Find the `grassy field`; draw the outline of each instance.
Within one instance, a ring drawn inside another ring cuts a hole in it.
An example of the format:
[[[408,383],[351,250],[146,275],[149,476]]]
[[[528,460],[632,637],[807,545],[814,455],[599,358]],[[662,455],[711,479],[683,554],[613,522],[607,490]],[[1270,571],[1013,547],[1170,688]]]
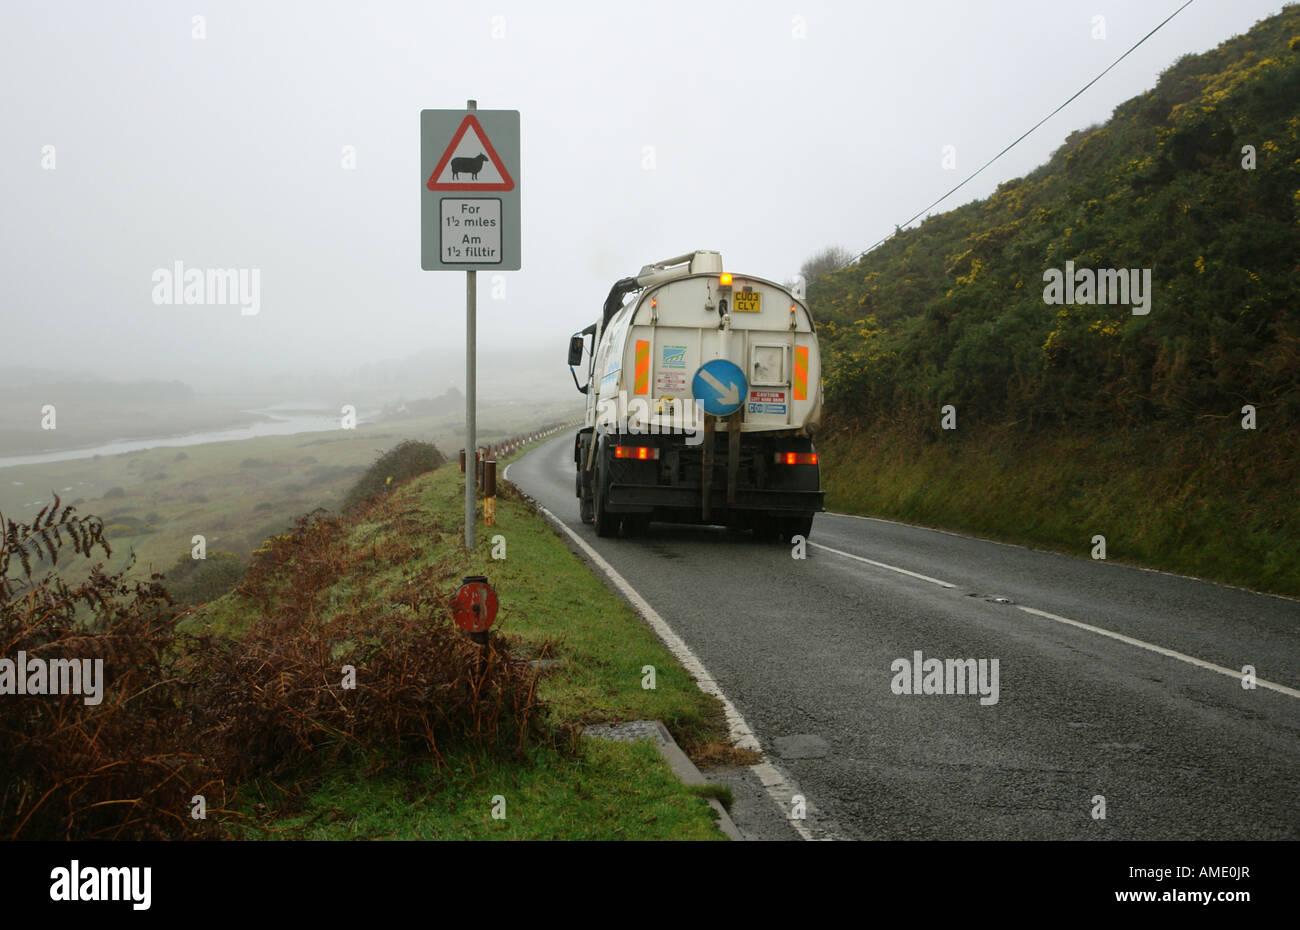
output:
[[[509,491],[498,499],[496,527],[480,527],[474,552],[462,549],[463,480],[454,462],[395,489],[383,507],[347,524],[344,558],[357,567],[335,578],[316,601],[323,620],[337,611],[409,610],[411,585],[435,586],[440,601],[454,593],[464,575],[486,574],[500,597],[501,609],[495,629],[507,637],[515,654],[558,660],[541,674],[539,694],[549,706],[553,741],[531,747],[523,764],[491,759],[478,752],[444,752],[445,765],[408,767],[370,758],[356,758],[324,771],[304,772],[291,811],[266,824],[274,837],[319,839],[372,838],[431,839],[504,838],[529,839],[720,839],[708,802],[679,782],[650,744],[599,743],[574,736],[583,724],[638,719],[662,719],[688,752],[713,757],[726,753],[725,727],[718,702],[704,694],[626,603],[610,592],[524,501]],[[237,636],[253,618],[277,616],[277,605],[232,594],[208,604],[184,623],[189,630]],[[284,806],[285,790],[260,783],[242,794],[244,810],[262,802],[272,809]],[[656,688],[642,688],[646,665],[656,668]],[[492,817],[493,798],[504,799],[504,819]]]
[[[1046,435],[1028,441],[1011,429],[966,435],[944,434],[937,443],[886,431],[841,432],[819,441],[828,509],[900,520],[1087,556],[1091,554],[1093,535],[1105,535],[1107,558],[1281,594],[1300,596],[1300,499],[1294,467],[1300,456],[1294,436],[1283,441],[1230,426],[1196,435],[1159,433]]]
[[[10,467],[0,472],[0,509],[15,515],[32,513],[34,500],[48,501],[51,490],[82,512],[102,516],[114,555],[109,567],[118,568],[133,551],[140,571],[165,571],[190,552],[194,535],[204,535],[208,552],[229,551],[246,560],[267,536],[281,531],[295,516],[320,506],[333,507],[378,452],[398,441],[399,433],[409,434],[425,424],[401,424],[397,427],[359,427],[355,430],[252,439],[181,448],[159,448],[105,457]]]
[[[0,512],[19,518],[29,518],[56,493],[82,513],[102,516],[114,555],[108,567],[119,568],[134,551],[139,572],[166,571],[190,554],[194,535],[204,535],[208,552],[227,551],[245,561],[267,536],[282,531],[296,516],[318,507],[334,508],[367,465],[402,439],[414,437],[433,442],[450,457],[460,448],[463,415],[396,419],[374,424],[360,423],[356,428],[148,450],[58,462],[14,466],[0,469]],[[537,425],[539,411],[524,406],[485,411],[479,437],[486,443]]]

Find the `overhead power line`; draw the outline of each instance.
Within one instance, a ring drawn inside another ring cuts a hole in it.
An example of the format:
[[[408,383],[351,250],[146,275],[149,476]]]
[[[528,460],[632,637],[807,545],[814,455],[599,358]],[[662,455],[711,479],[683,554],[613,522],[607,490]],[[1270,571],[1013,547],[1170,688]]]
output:
[[[896,227],[896,231],[905,228],[913,221],[927,213],[963,187],[1051,118],[1080,96],[1087,90],[1193,2],[1193,0],[1186,0],[1186,2],[1145,35],[1107,67],[1061,104],[978,168],[974,172],[932,203]],[[889,234],[857,255],[842,267],[859,260],[880,245],[887,241],[893,234]]]

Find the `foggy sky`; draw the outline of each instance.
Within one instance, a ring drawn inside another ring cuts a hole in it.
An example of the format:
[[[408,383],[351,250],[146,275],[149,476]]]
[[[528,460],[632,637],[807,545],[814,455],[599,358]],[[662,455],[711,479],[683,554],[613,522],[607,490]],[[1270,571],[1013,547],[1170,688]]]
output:
[[[479,274],[479,351],[533,349],[567,383],[563,360],[566,336],[594,319],[610,283],[649,262],[698,248],[719,249],[728,268],[784,281],[824,245],[863,250],[946,190],[1063,101],[1178,6],[1181,1],[833,2],[454,3],[434,2],[9,2],[0,34],[0,190],[0,262],[4,279],[0,363],[60,368],[60,358],[81,357],[106,376],[178,378],[200,387],[231,387],[264,374],[342,369],[435,347],[446,350],[447,371],[431,374],[431,394],[460,374],[464,333],[464,274],[419,270],[419,110],[465,105],[521,110],[523,271],[502,273],[506,296],[494,299],[492,273]],[[936,212],[955,208],[1040,165],[1071,131],[1106,120],[1116,105],[1150,87],[1181,54],[1207,50],[1283,7],[1281,0],[1197,0],[1123,63]],[[178,261],[187,266],[260,269],[260,313],[247,317],[235,306],[155,306],[151,274]],[[942,168],[943,146],[956,146],[957,171]],[[192,38],[195,14],[206,17],[206,39]],[[342,168],[342,149],[355,146],[356,170]],[[45,145],[55,146],[56,169],[41,168]],[[1092,38],[1095,15],[1105,15],[1105,39]]]

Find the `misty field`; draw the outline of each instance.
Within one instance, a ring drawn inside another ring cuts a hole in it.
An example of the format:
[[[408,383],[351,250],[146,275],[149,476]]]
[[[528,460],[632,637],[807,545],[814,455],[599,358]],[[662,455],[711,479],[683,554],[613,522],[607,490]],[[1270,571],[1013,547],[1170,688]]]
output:
[[[120,568],[134,552],[137,574],[169,570],[191,555],[195,536],[203,536],[207,554],[230,553],[243,564],[267,537],[283,531],[295,517],[319,507],[336,508],[363,470],[382,453],[407,437],[432,441],[446,455],[454,457],[461,444],[462,415],[445,416],[393,419],[374,424],[359,423],[355,429],[304,433],[182,447],[169,447],[59,462],[12,466],[0,470],[0,511],[15,518],[30,518],[56,494],[80,513],[98,515],[105,521],[105,536],[114,551],[107,568]],[[503,406],[482,412],[479,438],[486,443],[527,430],[555,416],[554,406]]]

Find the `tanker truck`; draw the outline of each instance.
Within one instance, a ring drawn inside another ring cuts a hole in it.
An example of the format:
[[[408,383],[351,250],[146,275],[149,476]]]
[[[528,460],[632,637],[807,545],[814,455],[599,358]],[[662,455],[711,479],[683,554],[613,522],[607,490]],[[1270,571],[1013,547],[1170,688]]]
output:
[[[574,439],[575,489],[581,517],[602,536],[642,534],[651,521],[723,525],[768,539],[808,536],[823,502],[813,435],[820,421],[822,402],[820,357],[814,324],[804,299],[782,285],[756,276],[725,271],[719,252],[701,250],[644,266],[637,275],[615,281],[598,319],[569,339],[568,363],[576,388],[586,396],[586,420]],[[586,383],[580,383],[577,369],[584,369]]]

